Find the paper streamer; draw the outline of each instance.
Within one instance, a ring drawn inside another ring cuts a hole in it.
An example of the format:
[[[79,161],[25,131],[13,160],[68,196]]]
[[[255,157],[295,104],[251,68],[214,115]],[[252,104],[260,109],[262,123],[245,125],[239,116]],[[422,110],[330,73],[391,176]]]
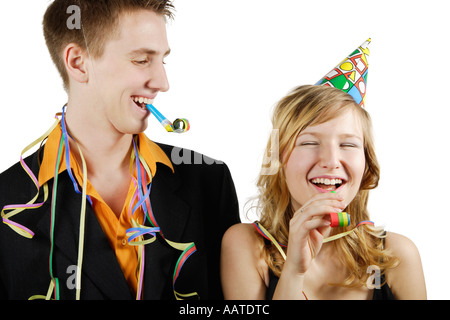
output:
[[[9,226],[17,233],[26,238],[32,239],[34,236],[34,232],[28,228],[9,219],[15,215],[25,210],[29,209],[33,209],[41,207],[46,201],[48,197],[48,185],[44,184],[42,187],[44,195],[43,201],[37,204],[36,202],[39,196],[41,187],[38,182],[38,180],[29,167],[28,167],[23,158],[25,153],[48,137],[48,136],[59,123],[58,116],[62,115],[59,113],[55,115],[56,120],[50,128],[42,135],[23,149],[20,156],[20,163],[25,172],[29,175],[30,178],[33,182],[37,190],[36,194],[28,203],[24,204],[13,204],[4,206],[0,214],[2,218],[2,222]],[[4,211],[11,211],[7,213]]]
[[[149,195],[150,196],[152,181],[147,182],[146,177],[152,178],[151,171],[143,158],[140,154],[135,140],[133,140],[133,147],[134,153],[132,158],[135,162],[137,180],[135,180],[136,189],[133,198],[137,200],[130,214],[133,227],[128,229],[126,232],[129,244],[139,246],[139,251],[138,258],[140,265],[138,279],[137,300],[142,299],[142,293],[143,273],[145,261],[144,257],[145,251],[143,247],[154,242],[158,233],[172,248],[182,251],[177,261],[173,275],[172,282],[174,294],[177,300],[180,300],[198,295],[196,292],[185,294],[180,293],[175,290],[175,284],[181,272],[182,267],[191,255],[197,251],[195,244],[193,242],[187,243],[179,243],[171,241],[165,238],[154,216]],[[138,208],[142,208],[145,216],[145,220],[149,222],[151,227],[139,224],[133,217]],[[144,235],[151,236],[149,239],[144,239]]]
[[[82,195],[82,202],[80,212],[80,224],[76,284],[76,299],[79,300],[81,296],[81,280],[84,244],[86,201],[93,202],[86,193],[87,185],[87,169],[85,160],[80,147],[67,130],[64,117],[66,106],[63,106],[63,113],[57,113],[55,122],[45,133],[22,150],[20,160],[22,167],[36,186],[37,193],[27,204],[14,204],[3,206],[1,213],[2,221],[18,234],[29,239],[33,238],[34,232],[26,227],[11,220],[13,216],[28,209],[40,208],[47,200],[49,195],[48,185],[46,182],[42,187],[44,198],[42,202],[36,203],[41,190],[38,180],[23,159],[25,153],[38,144],[43,142],[57,126],[61,125],[62,132],[58,149],[58,154],[55,164],[55,173],[52,194],[51,206],[49,268],[50,284],[46,295],[33,295],[28,300],[44,299],[48,300],[53,299],[60,300],[60,286],[58,278],[53,275],[53,256],[55,225],[55,220],[57,216],[56,208],[58,181],[58,173],[63,155],[63,148],[66,162],[67,171],[72,181],[75,192]],[[174,294],[177,300],[198,296],[196,292],[186,294],[178,293],[175,289],[175,284],[181,272],[183,266],[191,255],[197,251],[194,242],[182,243],[173,242],[164,237],[154,217],[149,196],[151,189],[151,180],[147,182],[146,175],[151,178],[151,171],[139,152],[133,139],[134,149],[130,161],[130,171],[135,160],[137,172],[137,179],[132,178],[137,188],[132,200],[137,202],[131,210],[132,227],[126,231],[129,245],[138,245],[138,261],[139,265],[137,299],[142,299],[142,291],[144,271],[145,253],[144,246],[154,242],[158,233],[171,246],[181,252],[174,271],[172,282]],[[78,149],[82,161],[83,175],[82,187],[81,192],[73,175],[70,160],[70,141],[74,142]],[[139,208],[143,210],[147,221],[151,224],[151,227],[139,224],[132,216]],[[185,119],[177,119],[175,133],[183,128],[184,132],[189,130],[189,122]],[[159,120],[164,122],[164,118],[160,113],[156,113]],[[151,236],[151,239],[144,239],[144,236]],[[61,120],[57,117],[61,116]]]

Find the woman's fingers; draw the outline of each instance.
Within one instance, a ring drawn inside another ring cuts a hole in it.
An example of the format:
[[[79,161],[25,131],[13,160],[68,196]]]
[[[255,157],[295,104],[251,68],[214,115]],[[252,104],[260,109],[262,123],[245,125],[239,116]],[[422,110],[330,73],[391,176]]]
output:
[[[316,216],[323,215],[332,212],[338,212],[344,210],[347,205],[343,202],[343,198],[337,194],[329,193],[319,194],[308,201],[298,210],[294,214],[293,219],[300,215],[307,220],[311,219],[311,217]]]
[[[335,212],[339,212],[345,209],[345,205],[342,204],[333,200],[326,200],[319,204],[307,206],[304,209],[302,213],[299,209],[291,220],[291,223],[295,225],[303,223],[310,220],[325,219],[330,220],[329,213]]]
[[[331,221],[329,219],[323,218],[316,218],[314,219],[309,220],[305,222],[304,223],[305,230],[306,229],[310,231],[311,230],[329,226],[331,225]]]
[[[298,272],[305,272],[308,268],[311,261],[318,253],[321,249],[323,243],[323,239],[330,231],[331,220],[329,213],[341,211],[345,209],[346,205],[340,195],[335,193],[322,193],[315,196],[310,199],[298,210],[294,214],[289,224],[289,239],[287,256],[290,257],[289,264],[293,264]]]
[[[329,199],[332,200],[336,200],[341,202],[345,199],[338,193],[319,193],[311,198],[303,205],[304,207],[314,203],[315,202]]]
[[[320,229],[322,233],[326,227],[330,227],[331,221],[329,218],[329,215],[322,212],[319,217],[312,214],[305,216],[299,216],[296,218],[291,219],[289,229],[290,227],[289,236],[289,242],[298,244],[303,241],[309,237],[310,233],[316,229]]]

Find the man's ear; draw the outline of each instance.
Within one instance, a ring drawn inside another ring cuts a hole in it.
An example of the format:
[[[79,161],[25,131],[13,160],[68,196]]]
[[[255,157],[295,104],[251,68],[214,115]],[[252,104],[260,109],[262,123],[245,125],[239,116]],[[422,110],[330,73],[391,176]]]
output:
[[[85,51],[77,44],[73,43],[69,43],[65,48],[63,54],[64,61],[67,72],[70,78],[80,83],[87,83],[89,78],[87,64],[87,59]]]

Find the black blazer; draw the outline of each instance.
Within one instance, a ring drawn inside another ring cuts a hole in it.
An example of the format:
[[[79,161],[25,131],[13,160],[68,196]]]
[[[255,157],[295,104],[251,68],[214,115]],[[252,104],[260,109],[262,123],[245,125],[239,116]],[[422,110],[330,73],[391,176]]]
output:
[[[200,299],[222,299],[219,270],[221,238],[228,227],[240,221],[238,202],[231,175],[226,165],[185,149],[174,149],[179,155],[183,155],[182,163],[173,163],[175,174],[166,166],[158,163],[157,173],[153,180],[151,194],[151,201],[154,215],[165,237],[174,242],[195,242],[197,250],[185,263],[175,286],[176,291],[180,293],[198,292]],[[49,270],[51,195],[42,207],[21,212],[10,219],[31,229],[36,235],[31,240],[19,235],[4,223],[0,223],[0,299],[27,299],[34,295],[46,295],[50,282]],[[92,209],[87,201],[84,252],[81,283],[81,299],[136,299],[130,290],[115,256],[100,226]],[[59,175],[56,206],[53,263],[53,273],[60,281],[60,299],[75,299],[74,278],[74,268],[77,264],[78,243],[81,196],[75,192],[66,170]],[[172,248],[163,240],[159,238],[154,242],[145,246],[145,267],[143,291],[143,299],[174,299],[172,280],[175,264],[181,252]],[[36,195],[36,188],[19,163],[0,174],[0,208],[9,204],[25,204]],[[27,164],[37,176],[39,151],[26,158]],[[171,159],[173,146],[158,144]],[[54,183],[52,179],[49,183],[50,194]],[[39,200],[44,199],[41,191]]]

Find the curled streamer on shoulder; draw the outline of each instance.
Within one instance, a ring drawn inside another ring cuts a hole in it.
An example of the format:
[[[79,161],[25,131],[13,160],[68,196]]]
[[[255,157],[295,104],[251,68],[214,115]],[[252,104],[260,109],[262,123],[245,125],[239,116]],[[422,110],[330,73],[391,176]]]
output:
[[[48,186],[46,182],[42,187],[44,196],[43,201],[36,203],[39,196],[41,187],[39,184],[38,180],[32,171],[25,162],[23,158],[26,152],[27,152],[35,146],[45,140],[53,130],[60,122],[58,116],[62,114],[58,113],[55,116],[56,119],[52,126],[42,135],[23,149],[20,156],[20,164],[33,182],[37,190],[36,194],[27,204],[15,204],[5,205],[2,209],[1,213],[2,221],[17,233],[22,236],[30,239],[34,237],[34,232],[28,228],[18,223],[11,220],[10,218],[23,211],[29,209],[35,209],[41,207],[46,201],[48,197]],[[5,211],[11,211],[6,214]]]

